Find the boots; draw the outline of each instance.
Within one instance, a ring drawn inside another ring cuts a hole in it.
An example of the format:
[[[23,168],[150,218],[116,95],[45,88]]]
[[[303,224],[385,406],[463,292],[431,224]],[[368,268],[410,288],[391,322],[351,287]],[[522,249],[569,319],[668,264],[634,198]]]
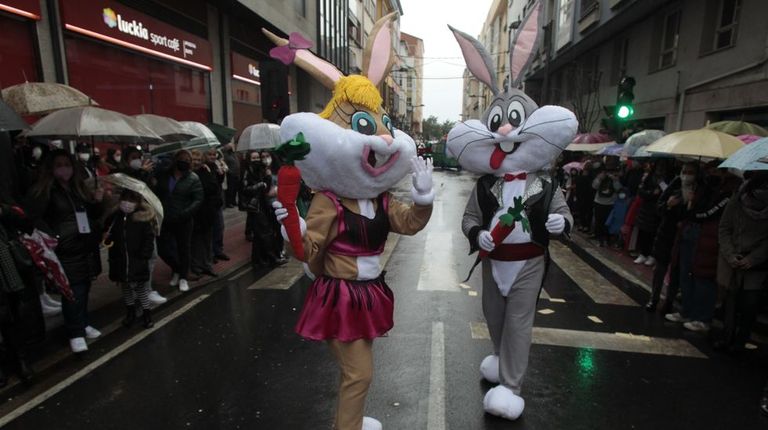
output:
[[[28,363],[26,353],[24,352],[17,352],[16,355],[17,372],[20,380],[27,382],[32,379],[34,375],[34,371],[30,367]]]
[[[150,309],[143,309],[142,314],[142,318],[143,326],[146,330],[147,329],[154,327],[154,322],[152,321]]]
[[[126,316],[124,320],[122,322],[123,327],[129,328],[135,321],[136,319],[136,312],[135,305],[127,305],[126,308]]]

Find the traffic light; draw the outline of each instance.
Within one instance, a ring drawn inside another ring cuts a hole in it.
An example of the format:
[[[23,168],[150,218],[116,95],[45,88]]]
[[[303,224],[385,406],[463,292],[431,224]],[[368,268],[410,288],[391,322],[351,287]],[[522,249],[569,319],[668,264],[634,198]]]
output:
[[[615,117],[620,121],[628,121],[634,114],[634,109],[633,105],[634,97],[633,89],[636,83],[633,77],[624,76],[619,83],[617,94],[617,102],[615,108]]]

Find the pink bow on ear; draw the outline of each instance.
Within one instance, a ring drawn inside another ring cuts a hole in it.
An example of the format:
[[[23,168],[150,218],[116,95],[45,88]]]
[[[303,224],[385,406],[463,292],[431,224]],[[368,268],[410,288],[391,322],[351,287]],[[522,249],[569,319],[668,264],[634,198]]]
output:
[[[289,40],[287,45],[275,47],[270,49],[269,53],[271,57],[281,61],[284,65],[290,65],[294,60],[296,56],[296,51],[299,49],[308,49],[312,46],[312,42],[306,39],[299,33],[294,32],[289,35]]]

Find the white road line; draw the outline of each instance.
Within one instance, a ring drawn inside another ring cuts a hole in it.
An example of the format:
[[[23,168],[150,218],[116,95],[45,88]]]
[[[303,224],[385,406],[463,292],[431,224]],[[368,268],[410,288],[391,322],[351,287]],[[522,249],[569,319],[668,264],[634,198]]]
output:
[[[591,348],[601,350],[671,356],[698,358],[706,358],[708,357],[687,341],[683,339],[653,337],[619,332],[614,333],[570,330],[540,327],[533,327],[533,344],[560,346],[578,348]],[[470,322],[470,331],[473,339],[490,339],[486,324],[482,322]]]
[[[0,429],[4,426],[30,410],[35,408],[47,400],[125,351],[145,338],[161,328],[210,296],[204,293],[170,315],[157,322],[153,328],[144,330],[139,333],[130,339],[55,385],[4,416],[0,420]]]
[[[243,270],[238,274],[234,276],[227,279],[227,280],[231,282],[236,280],[240,278],[246,274],[251,272],[253,270],[249,268],[248,268],[244,270]]]
[[[461,290],[459,284],[463,278],[460,278],[456,271],[457,263],[457,256],[452,246],[454,234],[450,231],[438,230],[431,230],[426,233],[425,237],[424,262],[421,267],[417,289],[421,291],[447,291],[456,292]]]
[[[445,350],[444,327],[443,322],[433,322],[432,326],[431,349],[430,379],[427,430],[444,430],[446,427],[445,402]]]
[[[617,287],[610,282],[577,256],[568,248],[560,242],[550,242],[550,255],[559,268],[569,276],[595,303],[630,306],[640,306],[636,302]]]

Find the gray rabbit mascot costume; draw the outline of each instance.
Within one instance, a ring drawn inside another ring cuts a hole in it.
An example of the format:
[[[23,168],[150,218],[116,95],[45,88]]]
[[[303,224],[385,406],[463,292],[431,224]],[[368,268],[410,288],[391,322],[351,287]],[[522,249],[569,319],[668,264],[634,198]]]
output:
[[[447,147],[465,170],[484,175],[479,178],[466,206],[461,228],[470,242],[470,252],[480,251],[482,257],[482,306],[495,352],[483,360],[480,366],[481,375],[490,382],[500,384],[488,391],[484,399],[484,409],[490,414],[512,420],[519,418],[525,405],[520,393],[528,362],[536,306],[546,269],[547,249],[550,236],[568,233],[573,220],[562,192],[547,173],[563,150],[574,139],[578,123],[572,111],[556,106],[539,106],[518,88],[526,67],[535,53],[541,27],[541,5],[539,1],[516,33],[510,53],[510,81],[507,91],[500,91],[497,85],[494,62],[481,44],[469,35],[451,28],[460,46],[469,71],[492,90],[493,99],[480,120],[468,120],[457,124],[448,134]],[[500,217],[506,226],[514,219],[513,230],[499,228]]]

